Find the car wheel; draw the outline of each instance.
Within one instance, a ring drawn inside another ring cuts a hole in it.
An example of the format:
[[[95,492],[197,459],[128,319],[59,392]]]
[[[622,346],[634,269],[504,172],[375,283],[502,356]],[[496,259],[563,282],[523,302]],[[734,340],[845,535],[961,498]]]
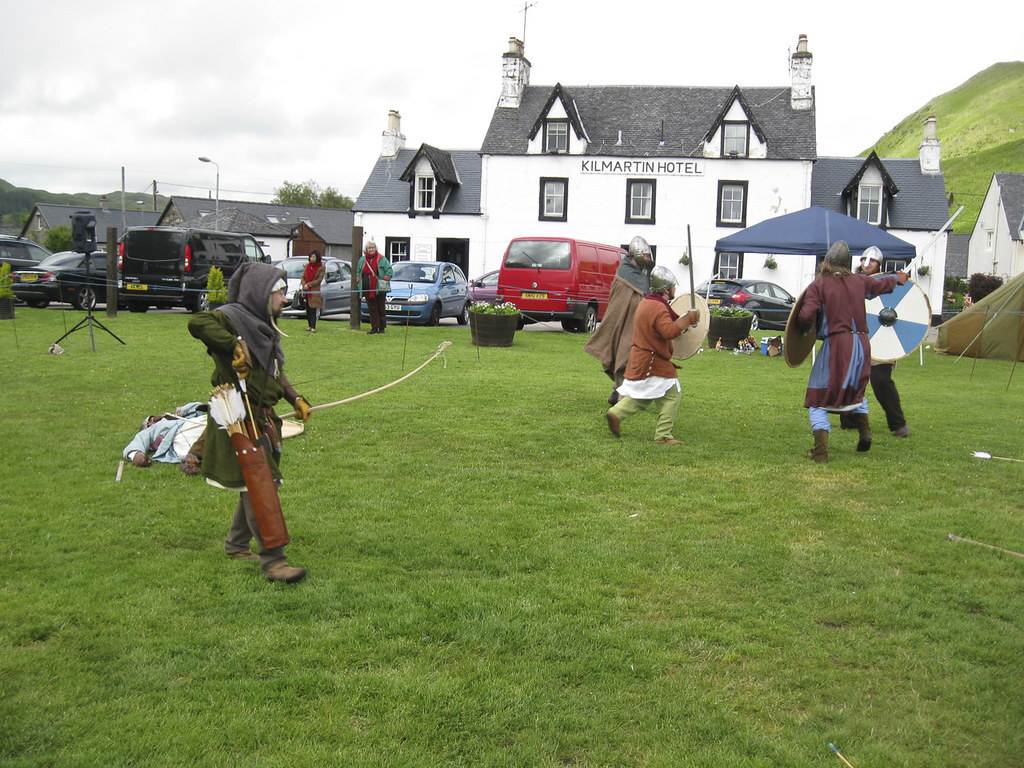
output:
[[[149,309],[148,305],[137,302],[128,302],[128,310],[133,313],[145,313]]]
[[[84,286],[77,292],[73,298],[73,306],[77,309],[87,311],[95,307],[97,302],[95,292],[90,286]]]
[[[32,308],[42,309],[47,307],[51,303],[47,300],[33,300],[29,301],[26,301],[26,305]]]
[[[759,312],[754,312],[753,315],[750,328],[751,331],[756,331],[760,329],[760,323],[761,325],[760,316]]]
[[[427,321],[427,325],[432,326],[437,326],[440,320],[442,308],[440,303],[435,303],[432,308],[429,317]]]
[[[210,307],[208,297],[208,293],[204,291],[200,296],[197,302],[196,312],[202,312],[209,311]]]
[[[469,302],[466,302],[457,318],[458,325],[464,325],[468,324],[469,320]]]

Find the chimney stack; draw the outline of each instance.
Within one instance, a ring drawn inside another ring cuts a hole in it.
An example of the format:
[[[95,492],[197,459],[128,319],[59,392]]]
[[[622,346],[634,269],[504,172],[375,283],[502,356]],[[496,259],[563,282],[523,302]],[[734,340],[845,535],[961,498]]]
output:
[[[791,91],[791,108],[795,110],[810,110],[813,106],[813,97],[811,75],[813,56],[808,50],[807,43],[807,38],[806,34],[799,34],[797,49],[790,57]]]
[[[921,172],[927,174],[938,174],[941,170],[941,143],[937,138],[937,121],[935,116],[929,116],[925,121],[924,126],[923,139],[919,147],[919,160]]]
[[[383,133],[382,148],[381,157],[393,157],[397,156],[398,152],[405,147],[405,138],[400,129],[400,124],[401,116],[397,110],[389,110],[387,128]]]
[[[523,42],[514,37],[509,39],[509,50],[502,56],[502,90],[498,105],[507,108],[519,108],[523,93],[529,82],[531,63],[525,58]]]

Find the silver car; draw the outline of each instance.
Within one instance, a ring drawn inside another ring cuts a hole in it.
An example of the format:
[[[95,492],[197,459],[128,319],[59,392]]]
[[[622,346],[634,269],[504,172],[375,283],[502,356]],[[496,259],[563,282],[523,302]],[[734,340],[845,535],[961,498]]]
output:
[[[350,311],[351,277],[352,272],[350,264],[338,258],[327,257],[322,260],[325,267],[325,276],[320,288],[323,305],[320,312],[321,316]],[[272,265],[287,272],[287,300],[282,315],[294,317],[306,317],[306,305],[299,289],[305,268],[308,263],[308,257],[300,256],[287,258],[276,262]]]

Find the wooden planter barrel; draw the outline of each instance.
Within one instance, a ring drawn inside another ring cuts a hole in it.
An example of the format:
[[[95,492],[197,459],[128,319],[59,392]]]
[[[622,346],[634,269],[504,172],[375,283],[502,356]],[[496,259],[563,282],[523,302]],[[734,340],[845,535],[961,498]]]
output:
[[[711,315],[709,319],[709,326],[707,341],[709,347],[714,347],[720,337],[723,348],[737,348],[740,342],[749,337],[753,315],[743,316],[723,316]]]
[[[479,313],[471,311],[469,316],[472,341],[475,346],[508,347],[512,346],[514,336],[518,326],[519,317],[518,313],[505,315]]]
[[[5,297],[0,299],[0,319],[14,319],[14,299],[12,298]]]

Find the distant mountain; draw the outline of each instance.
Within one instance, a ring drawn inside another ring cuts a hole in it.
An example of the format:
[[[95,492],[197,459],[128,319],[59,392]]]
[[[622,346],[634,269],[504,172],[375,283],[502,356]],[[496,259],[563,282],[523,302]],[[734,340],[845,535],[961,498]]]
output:
[[[74,206],[86,208],[101,208],[105,204],[107,208],[119,210],[121,206],[121,191],[112,192],[106,195],[98,195],[86,193],[64,194],[14,186],[0,178],[0,225],[5,231],[14,230],[20,231],[26,218],[37,203]],[[153,199],[151,194],[141,198],[137,195],[127,202],[129,210],[136,210],[135,200],[145,198],[145,210],[153,210]],[[156,210],[162,210],[169,198],[159,195],[156,199]]]
[[[934,98],[904,119],[863,154],[873,150],[881,157],[917,157],[924,120],[931,115],[936,116],[938,137],[941,142],[942,166],[947,193],[952,195],[951,215],[961,204],[966,207],[954,224],[954,233],[972,232],[993,172],[1024,172],[1024,62],[1007,62],[996,64],[977,74],[955,89]]]

